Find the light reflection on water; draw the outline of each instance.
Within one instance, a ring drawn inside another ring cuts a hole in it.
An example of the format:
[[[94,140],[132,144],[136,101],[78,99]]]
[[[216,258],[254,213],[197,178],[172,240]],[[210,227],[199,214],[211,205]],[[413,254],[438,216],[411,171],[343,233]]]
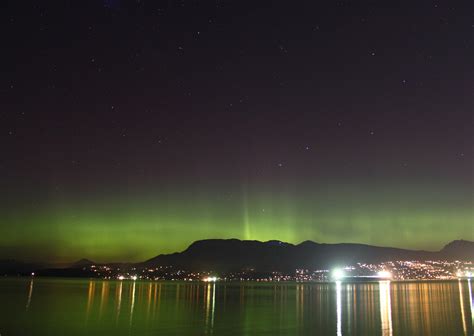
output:
[[[390,281],[380,281],[379,284],[380,304],[381,326],[382,336],[392,336],[393,334],[392,321],[391,300],[390,285]]]
[[[465,307],[465,303],[464,301],[465,295],[463,295],[463,288],[464,290],[463,282],[459,279],[459,287],[460,299],[461,309],[463,324],[463,329],[465,334],[468,334],[469,330],[474,331],[474,307],[473,309],[474,302],[471,279],[467,279],[467,288],[469,303],[470,317]],[[470,319],[470,322],[467,320]]]
[[[474,307],[474,301],[472,288],[471,279],[468,279],[468,287],[470,308],[471,314],[471,331],[474,331],[474,310],[473,305]],[[461,301],[462,299],[462,294],[461,296]]]
[[[28,310],[29,306],[30,306],[33,292],[34,281],[33,277],[30,281],[28,292],[26,307],[26,310]]]
[[[380,335],[384,336],[403,335],[472,335],[474,319],[472,285],[470,280],[443,282],[396,282],[384,281],[369,283],[296,284],[292,283],[273,284],[239,283],[195,283],[43,279],[0,279],[0,300],[10,304],[1,306],[0,321],[0,333],[7,335],[64,335],[64,329],[70,335],[102,335],[106,334],[125,335],[251,335],[266,334],[289,335]]]
[[[336,315],[337,323],[336,321],[337,327],[337,336],[341,336],[342,334],[342,301],[341,296],[342,288],[341,281],[337,281],[336,284]]]

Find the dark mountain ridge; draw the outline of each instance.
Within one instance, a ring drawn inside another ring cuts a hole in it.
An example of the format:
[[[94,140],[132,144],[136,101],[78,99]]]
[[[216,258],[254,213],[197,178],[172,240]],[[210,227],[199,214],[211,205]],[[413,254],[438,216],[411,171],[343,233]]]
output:
[[[347,265],[359,262],[370,263],[376,263],[393,260],[474,260],[474,242],[462,240],[449,243],[443,249],[434,252],[430,251],[412,250],[389,247],[381,247],[362,244],[349,243],[333,244],[323,244],[310,241],[306,241],[296,245],[278,241],[270,241],[264,242],[233,239],[210,239],[193,242],[185,251],[176,253],[159,255],[143,263],[149,266],[174,266],[192,270],[211,270],[228,271],[246,269],[257,269],[263,271],[286,271],[301,268],[313,269],[334,267],[336,265]]]
[[[296,245],[275,240],[264,242],[252,240],[224,239],[210,239],[196,241],[183,251],[170,254],[162,254],[141,263],[96,263],[87,259],[82,259],[72,264],[62,266],[43,263],[27,263],[15,260],[0,260],[0,275],[28,275],[35,271],[40,275],[60,274],[70,276],[84,276],[84,269],[88,270],[91,265],[106,265],[123,269],[130,269],[134,267],[146,267],[169,266],[198,271],[207,270],[228,272],[246,269],[254,269],[260,271],[271,271],[294,272],[296,268],[315,269],[329,269],[334,267],[354,264],[358,262],[369,263],[377,263],[385,261],[404,260],[451,260],[474,261],[474,242],[465,240],[455,240],[446,245],[439,251],[412,250],[389,247],[382,247],[362,244],[348,243],[332,244],[318,243],[308,240]],[[94,276],[93,272],[87,275]]]
[[[70,268],[76,268],[87,267],[96,264],[96,263],[88,259],[87,259],[84,258],[77,261],[72,264],[71,264]]]

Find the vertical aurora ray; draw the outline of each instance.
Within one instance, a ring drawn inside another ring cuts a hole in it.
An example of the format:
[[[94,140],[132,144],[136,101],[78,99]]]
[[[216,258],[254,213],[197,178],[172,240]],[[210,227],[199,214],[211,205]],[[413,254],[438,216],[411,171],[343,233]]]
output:
[[[244,239],[249,240],[251,239],[251,229],[250,224],[251,226],[250,219],[249,211],[248,196],[247,189],[244,185],[242,195],[242,202],[243,220],[244,230],[243,235]]]

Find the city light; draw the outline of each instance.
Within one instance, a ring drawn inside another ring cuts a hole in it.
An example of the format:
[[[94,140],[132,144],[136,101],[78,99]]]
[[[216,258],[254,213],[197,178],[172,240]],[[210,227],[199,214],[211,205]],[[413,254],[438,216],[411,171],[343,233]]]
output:
[[[463,271],[459,270],[456,272],[456,276],[459,278],[464,278],[462,277],[471,278],[473,274],[471,271],[467,270]]]
[[[410,280],[431,280],[472,279],[474,271],[474,261],[426,260],[398,261],[394,260],[377,263],[360,263],[327,269],[296,268],[293,272],[285,272],[278,270],[263,272],[257,272],[253,269],[246,269],[230,272],[219,272],[203,270],[199,271],[190,271],[185,269],[168,266],[123,268],[110,265],[92,265],[84,267],[84,271],[94,272],[94,277],[105,279],[130,280],[154,280],[215,282],[242,281],[275,282],[285,281],[306,282],[351,281]]]
[[[344,271],[340,269],[334,269],[331,274],[333,279],[335,280],[339,280],[343,278],[345,275]]]
[[[392,278],[392,276],[391,272],[387,271],[379,271],[377,274],[378,277],[381,278]]]
[[[202,280],[205,282],[215,282],[217,281],[217,277],[213,276],[214,277],[207,277]]]

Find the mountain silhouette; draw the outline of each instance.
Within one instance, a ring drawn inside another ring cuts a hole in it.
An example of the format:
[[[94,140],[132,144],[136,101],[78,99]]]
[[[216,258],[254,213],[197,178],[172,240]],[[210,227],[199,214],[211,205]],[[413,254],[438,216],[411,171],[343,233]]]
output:
[[[464,240],[455,240],[444,246],[440,253],[441,255],[445,256],[449,259],[453,259],[468,260],[473,260],[474,256],[473,247],[474,243],[470,241]]]
[[[87,259],[84,258],[77,261],[72,264],[71,264],[70,268],[80,268],[90,266],[95,264],[96,263],[88,259]]]
[[[37,275],[66,276],[96,276],[88,267],[94,264],[121,268],[171,266],[187,270],[228,272],[249,269],[265,272],[271,271],[292,272],[297,268],[312,269],[326,269],[358,263],[378,263],[386,261],[429,260],[449,260],[474,261],[474,242],[465,240],[456,240],[447,244],[439,251],[432,251],[414,250],[349,243],[331,244],[318,243],[308,240],[298,244],[293,244],[275,240],[264,242],[253,240],[223,239],[209,239],[196,241],[183,251],[170,254],[162,254],[140,263],[109,263],[97,264],[88,259],[81,259],[71,264],[62,266],[44,263],[28,263],[12,259],[0,260],[0,275],[29,275],[35,271]]]
[[[369,263],[377,263],[386,261],[405,260],[474,260],[474,242],[462,240],[449,243],[442,250],[434,252],[429,251],[415,250],[347,243],[335,244],[323,244],[310,241],[306,241],[296,245],[279,241],[269,241],[265,242],[233,239],[210,239],[193,242],[185,251],[176,253],[159,255],[144,262],[148,266],[173,266],[191,270],[205,270],[228,271],[246,269],[255,269],[263,271],[290,271],[298,268],[313,269],[325,269],[337,266],[354,264],[358,262]]]

